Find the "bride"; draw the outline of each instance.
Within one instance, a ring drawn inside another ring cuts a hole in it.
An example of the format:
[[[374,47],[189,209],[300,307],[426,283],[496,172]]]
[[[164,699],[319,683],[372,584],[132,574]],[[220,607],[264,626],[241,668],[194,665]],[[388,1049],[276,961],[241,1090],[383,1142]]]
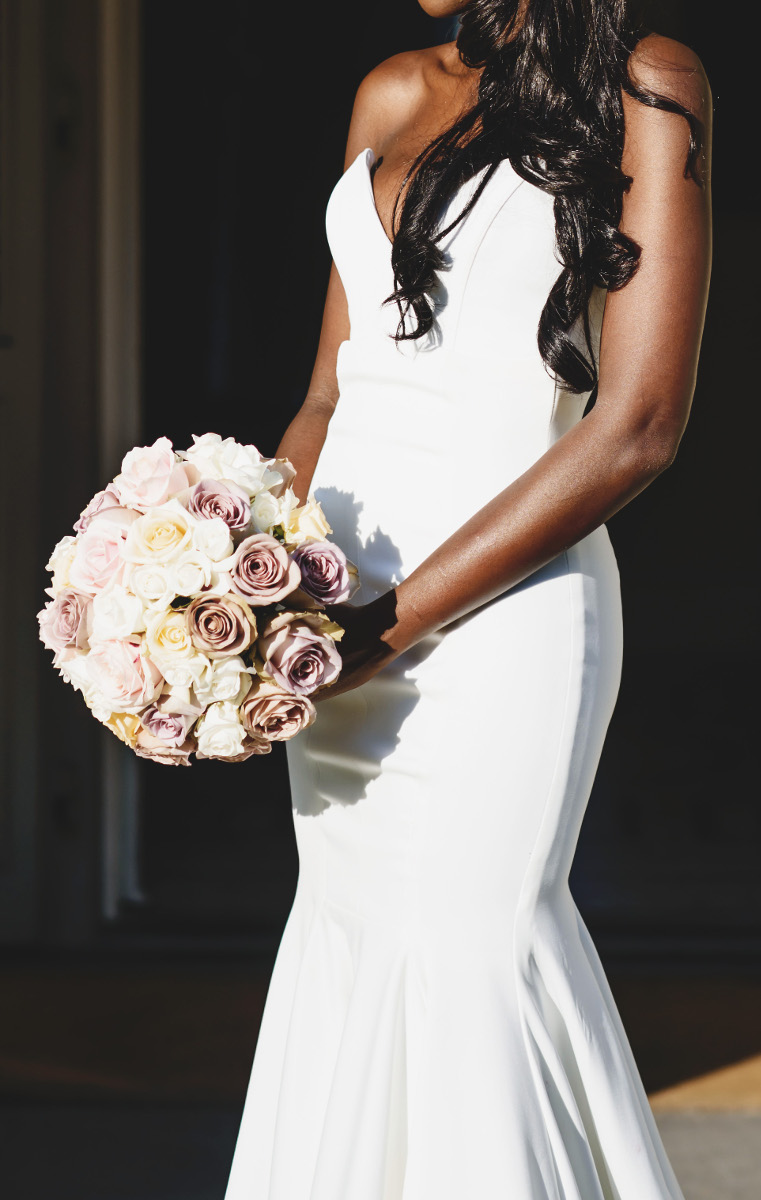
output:
[[[636,29],[621,0],[420,0],[431,17],[461,14],[457,41],[384,61],[360,84],[351,121],[344,173],[330,197],[326,226],[334,260],[317,358],[308,395],[276,452],[292,459],[301,501],[313,490],[363,582],[356,599],[331,611],[346,628],[340,680],[319,693],[318,720],[286,746],[301,872],[270,985],[227,1194],[229,1200],[672,1200],[681,1197],[599,959],[568,888],[569,868],[619,684],[622,642],[618,570],[604,523],[673,462],[693,395],[710,266],[710,92],[701,64],[686,46]]]

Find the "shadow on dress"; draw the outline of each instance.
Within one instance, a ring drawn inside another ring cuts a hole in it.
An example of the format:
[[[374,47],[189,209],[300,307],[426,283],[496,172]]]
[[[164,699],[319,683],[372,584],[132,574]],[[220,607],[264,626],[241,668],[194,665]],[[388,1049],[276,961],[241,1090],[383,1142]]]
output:
[[[421,695],[411,671],[432,652],[442,635],[433,635],[399,656],[363,685],[351,691],[319,701],[317,721],[299,735],[289,747],[293,807],[302,815],[318,815],[332,804],[351,805],[366,798],[369,785],[382,774],[384,761],[397,747],[402,726],[419,701]],[[331,537],[358,566],[361,586],[352,598],[352,604],[367,604],[400,583],[403,577],[401,553],[389,535],[377,527],[363,539],[360,529],[360,516],[363,506],[352,494],[333,487],[320,487],[314,493],[332,527]]]

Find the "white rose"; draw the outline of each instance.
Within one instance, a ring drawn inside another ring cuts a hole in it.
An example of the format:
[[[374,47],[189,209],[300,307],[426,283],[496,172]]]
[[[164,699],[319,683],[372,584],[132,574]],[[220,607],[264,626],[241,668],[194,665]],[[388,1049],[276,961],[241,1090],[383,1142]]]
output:
[[[218,434],[208,433],[200,437],[193,435],[194,445],[184,452],[184,456],[197,468],[201,477],[232,481],[247,490],[250,495],[255,495],[265,486],[266,462],[255,446],[237,443],[233,438],[222,439]]]
[[[216,574],[211,561],[208,556],[200,551],[191,548],[185,551],[170,564],[170,576],[173,588],[176,594],[184,597],[193,596],[210,585]]]
[[[153,654],[153,661],[161,672],[168,685],[172,688],[195,688],[199,680],[203,679],[211,667],[211,660],[201,652],[197,651],[188,655]]]
[[[88,652],[78,651],[57,663],[60,674],[73,688],[81,693],[87,705],[100,720],[106,720],[112,711],[113,705],[105,699],[103,693],[96,685],[91,677],[88,660],[89,656]]]
[[[210,757],[227,758],[234,757],[242,751],[246,732],[239,719],[239,711],[236,705],[228,701],[212,703],[196,724],[195,731],[199,752]]]
[[[221,701],[229,701],[238,706],[246,696],[252,685],[252,676],[253,668],[248,668],[238,655],[225,659],[218,659],[210,663],[210,668],[197,682],[194,690],[199,703],[205,705]]]
[[[219,516],[214,518],[198,521],[193,530],[193,545],[195,549],[208,556],[212,561],[216,562],[230,555],[233,549],[233,543],[229,528],[225,522]]]
[[[251,515],[254,526],[258,532],[270,532],[272,527],[281,523],[281,509],[280,502],[268,491],[262,491],[255,499],[251,508]]]
[[[143,601],[121,584],[112,584],[105,590],[95,594],[92,604],[92,639],[122,639],[145,628],[143,613]]]
[[[130,589],[140,600],[145,607],[166,609],[177,594],[172,584],[171,571],[170,566],[162,563],[149,563],[143,564],[135,563],[128,566],[127,583]]]
[[[175,498],[161,505],[150,508],[147,513],[137,518],[130,527],[123,550],[123,557],[128,561],[142,563],[170,562],[177,559],[191,544],[196,520]]]

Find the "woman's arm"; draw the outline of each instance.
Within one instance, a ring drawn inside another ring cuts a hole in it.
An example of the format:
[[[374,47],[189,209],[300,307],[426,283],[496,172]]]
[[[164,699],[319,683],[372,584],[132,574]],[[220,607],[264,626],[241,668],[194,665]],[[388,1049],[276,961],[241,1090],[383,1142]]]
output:
[[[332,615],[347,627],[344,671],[327,695],[355,687],[417,641],[508,590],[599,526],[639,493],[672,462],[687,420],[694,388],[710,270],[710,90],[699,60],[686,46],[652,35],[637,47],[632,64],[634,78],[658,92],[678,99],[702,120],[705,132],[702,188],[683,174],[689,136],[684,118],[624,98],[626,126],[623,168],[634,180],[624,200],[621,228],[642,247],[640,267],[631,282],[607,298],[602,331],[598,397],[591,412],[564,435],[530,468],[455,532],[396,588],[353,614],[338,605]]]

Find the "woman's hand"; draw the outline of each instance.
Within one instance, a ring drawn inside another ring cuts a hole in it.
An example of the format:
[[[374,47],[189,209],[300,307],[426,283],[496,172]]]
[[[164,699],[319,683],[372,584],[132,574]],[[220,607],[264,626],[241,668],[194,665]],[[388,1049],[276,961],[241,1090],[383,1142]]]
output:
[[[366,682],[401,652],[402,647],[397,647],[384,640],[384,636],[396,623],[396,597],[393,588],[372,602],[362,605],[347,603],[326,606],[326,615],[344,628],[345,632],[338,645],[343,661],[342,669],[337,680],[316,690],[310,697],[313,702],[332,697],[355,688]]]

